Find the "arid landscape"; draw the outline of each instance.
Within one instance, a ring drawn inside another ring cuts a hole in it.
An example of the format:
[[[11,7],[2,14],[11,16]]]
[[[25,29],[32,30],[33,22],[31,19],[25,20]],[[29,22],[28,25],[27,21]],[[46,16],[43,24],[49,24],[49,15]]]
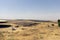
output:
[[[0,21],[0,40],[60,40],[60,28],[58,27],[58,23],[57,22],[49,21],[35,20],[6,20],[8,21],[4,20],[6,21]]]
[[[60,0],[0,0],[0,40],[60,40]]]

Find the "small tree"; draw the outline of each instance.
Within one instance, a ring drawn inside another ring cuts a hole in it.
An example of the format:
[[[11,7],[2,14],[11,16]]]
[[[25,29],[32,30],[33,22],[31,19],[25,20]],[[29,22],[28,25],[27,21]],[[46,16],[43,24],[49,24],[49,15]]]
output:
[[[58,25],[60,28],[60,20],[58,20]]]

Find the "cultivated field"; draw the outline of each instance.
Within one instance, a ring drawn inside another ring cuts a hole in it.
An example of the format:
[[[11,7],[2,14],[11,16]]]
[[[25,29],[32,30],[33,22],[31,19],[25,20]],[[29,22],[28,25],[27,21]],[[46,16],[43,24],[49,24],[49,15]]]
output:
[[[0,40],[60,40],[60,28],[58,27],[58,23],[57,22],[47,21],[37,21],[27,20],[29,21],[25,20],[21,21],[22,20],[18,21],[20,20],[16,21],[17,20],[10,21],[10,20],[6,23],[12,25],[11,27],[1,28],[0,29]],[[3,24],[2,22],[0,25]]]

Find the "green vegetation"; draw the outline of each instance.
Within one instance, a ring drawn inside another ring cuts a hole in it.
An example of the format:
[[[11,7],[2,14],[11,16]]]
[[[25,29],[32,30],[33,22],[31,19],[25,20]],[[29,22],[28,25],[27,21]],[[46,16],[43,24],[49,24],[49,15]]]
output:
[[[60,20],[58,20],[58,25],[60,28]]]

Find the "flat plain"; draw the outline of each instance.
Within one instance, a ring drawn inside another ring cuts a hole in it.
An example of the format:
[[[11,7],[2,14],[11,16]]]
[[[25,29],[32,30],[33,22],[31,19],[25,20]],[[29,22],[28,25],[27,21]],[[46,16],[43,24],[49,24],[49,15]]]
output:
[[[60,40],[60,27],[59,27],[57,22],[49,21],[45,21],[31,20],[9,20],[5,23],[0,23],[0,36],[0,40]],[[12,25],[9,27],[2,27],[1,25]]]

